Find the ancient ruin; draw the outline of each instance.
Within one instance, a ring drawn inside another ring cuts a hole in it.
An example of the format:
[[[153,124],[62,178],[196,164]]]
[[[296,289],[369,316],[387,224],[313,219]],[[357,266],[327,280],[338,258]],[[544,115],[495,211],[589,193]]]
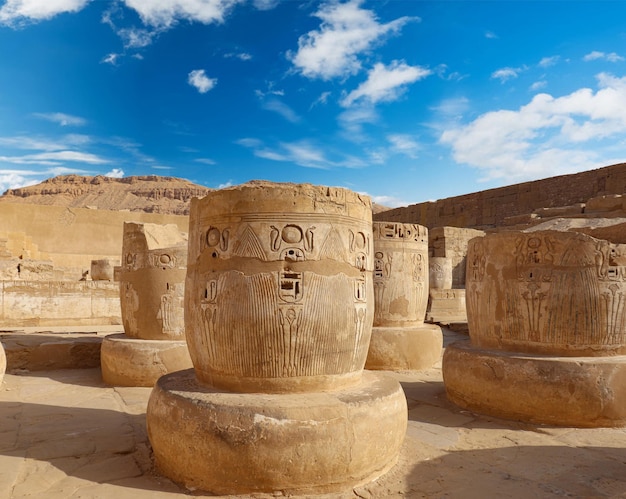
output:
[[[428,307],[426,315],[427,320],[443,324],[460,323],[467,323],[465,285],[465,278],[466,258],[468,247],[468,240],[486,234],[479,230],[454,227],[437,227],[429,230],[429,280],[430,286]]]
[[[430,367],[440,359],[443,339],[440,326],[432,324],[424,324],[424,319],[428,302],[428,231],[425,227],[413,224],[373,222],[374,271],[374,295],[375,309],[372,333],[366,364],[366,369],[399,370],[417,370]]]
[[[185,340],[184,313],[184,291],[187,257],[187,235],[180,232],[175,225],[125,223],[119,288],[122,316],[125,333],[106,336],[103,342],[101,352],[101,364],[103,380],[108,384],[127,386],[152,386],[161,375],[174,371],[189,368],[191,364]]]
[[[185,306],[186,335],[194,368],[161,377],[153,389],[147,409],[147,429],[159,471],[187,488],[227,494],[279,491],[284,494],[338,492],[379,477],[395,464],[407,425],[406,399],[399,383],[391,378],[364,370],[374,313],[373,267],[374,263],[370,199],[341,188],[255,182],[217,191],[192,201]]]
[[[467,310],[471,342],[461,342],[447,347],[443,360],[443,375],[448,397],[462,407],[496,416],[534,422],[573,426],[617,426],[626,424],[626,306],[626,245],[612,243],[574,232],[535,231],[531,232],[502,232],[471,240],[467,263]]]

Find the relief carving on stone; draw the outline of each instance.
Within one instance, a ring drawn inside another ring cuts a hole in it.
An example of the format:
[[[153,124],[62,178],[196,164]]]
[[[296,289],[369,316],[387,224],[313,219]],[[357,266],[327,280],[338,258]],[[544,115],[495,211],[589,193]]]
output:
[[[617,245],[582,234],[552,231],[539,231],[526,233],[503,233],[486,236],[479,242],[472,242],[468,259],[472,267],[468,268],[468,319],[472,341],[482,346],[498,347],[519,351],[539,352],[566,355],[602,355],[626,352],[626,326],[624,262],[619,255],[623,250],[623,245]],[[484,257],[490,270],[486,273],[472,263],[480,262]]]
[[[371,252],[371,210],[359,195],[342,190],[268,183],[268,191],[257,190],[255,185],[222,190],[203,199],[192,205],[191,227],[196,227],[206,242],[199,245],[200,251],[192,256],[194,264],[188,271],[188,307],[199,311],[190,310],[188,316],[197,326],[186,325],[201,334],[188,336],[192,358],[200,378],[212,383],[241,377],[251,383],[273,383],[280,386],[280,380],[305,376],[343,376],[347,373],[357,373],[364,365],[374,308],[367,300],[372,285]],[[217,249],[225,229],[229,230],[227,250]],[[253,198],[258,202],[246,209],[246,203]]]

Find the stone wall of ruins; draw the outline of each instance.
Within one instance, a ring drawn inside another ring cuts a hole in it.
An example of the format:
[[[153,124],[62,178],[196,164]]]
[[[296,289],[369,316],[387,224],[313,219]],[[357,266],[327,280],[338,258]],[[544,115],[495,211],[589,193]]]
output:
[[[185,233],[188,229],[188,216],[152,214],[141,212],[98,210],[37,205],[0,203],[0,218],[2,225],[0,232],[0,260],[15,260],[15,268],[21,255],[23,260],[34,259],[47,261],[56,271],[53,279],[79,281],[83,272],[90,269],[92,260],[107,259],[119,261],[121,256],[123,226],[124,222],[175,224]]]
[[[421,224],[429,228],[448,226],[475,228],[487,228],[505,225],[507,218],[528,215],[541,208],[569,207],[586,202],[591,198],[626,193],[626,164],[622,163],[594,170],[568,175],[564,175],[536,181],[523,183],[435,201],[420,203],[387,211],[374,215],[374,220]],[[583,210],[584,206],[579,206],[579,210]]]
[[[87,281],[78,282],[36,281],[18,280],[14,281],[0,281],[0,327],[55,326],[121,324],[121,318],[119,294],[119,286],[118,282],[99,281],[95,282]]]

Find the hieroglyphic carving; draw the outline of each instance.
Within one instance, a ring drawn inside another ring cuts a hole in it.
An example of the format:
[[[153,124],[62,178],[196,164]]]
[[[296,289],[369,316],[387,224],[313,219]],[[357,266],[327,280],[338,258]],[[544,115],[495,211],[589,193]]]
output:
[[[131,288],[135,294],[133,305],[136,309],[135,318],[125,319],[130,310],[122,306],[122,316],[124,323],[129,325],[126,334],[143,339],[180,339],[184,332],[184,282],[187,259],[187,237],[174,225],[141,224],[126,222],[124,226],[124,235],[122,253],[122,267],[120,271],[120,295],[122,302],[129,299],[126,295]]]
[[[375,222],[374,227],[374,273],[375,311],[374,326],[401,326],[421,324],[424,319],[428,300],[427,277],[426,271],[428,254],[427,241],[427,229],[414,224]]]
[[[215,383],[228,377],[241,377],[243,384],[271,378],[278,387],[282,379],[311,376],[320,378],[325,383],[345,383],[345,373],[358,373],[364,364],[374,308],[367,299],[372,290],[371,261],[371,213],[366,199],[341,189],[269,184],[266,190],[253,185],[219,191],[197,202],[198,214],[194,216],[193,205],[190,226],[196,228],[206,242],[195,260],[195,267],[189,271],[188,285],[193,282],[193,290],[188,292],[188,306],[202,311],[187,313],[190,320],[200,322],[194,329],[198,334],[186,335],[199,378]],[[218,258],[212,257],[210,245],[218,242],[218,231],[229,227],[229,251],[220,253]],[[243,195],[247,189],[254,190],[254,196]]]
[[[471,243],[470,262],[480,261],[483,255],[488,261],[489,272],[481,271],[474,265],[468,279],[468,320],[473,341],[482,346],[499,346],[504,348],[570,355],[577,354],[599,355],[608,351],[626,351],[626,309],[624,305],[626,282],[622,277],[624,268],[620,259],[621,245],[615,245],[580,234],[551,231],[527,233],[505,233],[486,236],[480,244]]]

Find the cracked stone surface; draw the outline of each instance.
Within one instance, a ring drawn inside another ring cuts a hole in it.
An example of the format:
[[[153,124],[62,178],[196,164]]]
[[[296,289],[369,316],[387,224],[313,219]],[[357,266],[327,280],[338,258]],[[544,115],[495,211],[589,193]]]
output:
[[[438,363],[433,368],[417,373],[388,373],[401,382],[408,400],[409,424],[398,464],[388,473],[374,482],[339,495],[316,496],[326,499],[383,498],[474,498],[496,497],[519,498],[535,497],[626,498],[626,428],[575,429],[525,424],[488,417],[461,410],[446,399],[440,367]],[[207,497],[198,492],[185,491],[159,474],[154,468],[145,426],[145,410],[151,388],[110,387],[103,384],[99,368],[26,372],[5,375],[0,391],[0,497],[14,499],[31,498],[64,499],[114,498],[121,499]],[[285,496],[277,493],[230,497],[268,498]],[[445,330],[445,343],[461,335]]]

